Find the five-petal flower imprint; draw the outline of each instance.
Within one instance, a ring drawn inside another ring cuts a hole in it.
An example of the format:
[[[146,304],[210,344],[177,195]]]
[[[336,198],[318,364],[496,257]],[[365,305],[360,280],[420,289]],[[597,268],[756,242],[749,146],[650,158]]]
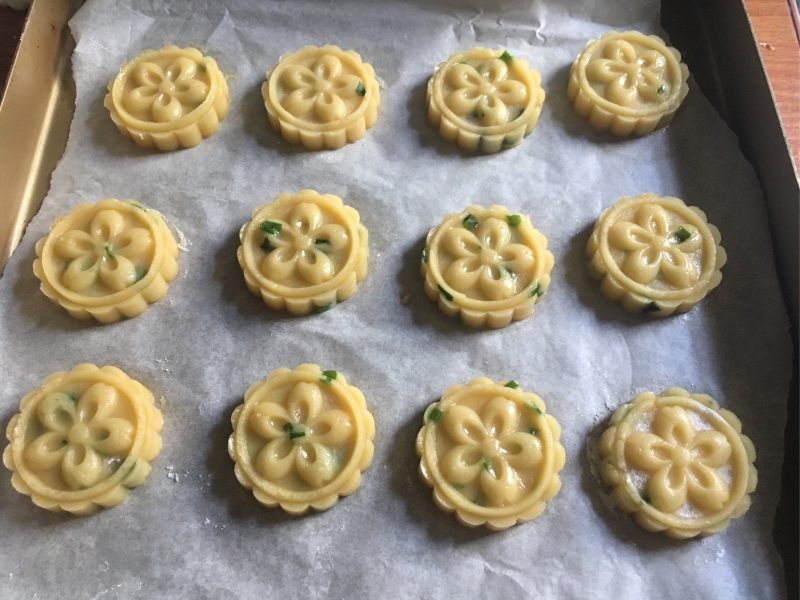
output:
[[[144,61],[136,65],[131,72],[131,79],[135,87],[124,96],[124,107],[135,115],[148,115],[153,121],[161,123],[173,122],[192,111],[205,100],[209,92],[209,86],[198,77],[198,64],[187,57],[176,57],[165,68],[154,62]]]
[[[336,273],[337,266],[332,258],[337,252],[347,246],[349,238],[347,230],[341,225],[333,223],[323,224],[323,214],[319,207],[312,203],[304,202],[295,206],[289,216],[288,223],[279,219],[267,220],[263,226],[265,243],[263,247],[268,253],[261,266],[261,270],[264,275],[277,282],[283,281],[297,274],[309,284],[314,285],[330,280]]]
[[[89,387],[77,400],[66,392],[54,392],[47,395],[36,407],[36,416],[45,432],[36,437],[25,450],[25,459],[35,470],[48,470],[60,466],[60,474],[70,490],[81,490],[91,487],[109,475],[124,460],[132,445],[135,429],[134,424],[123,418],[114,416],[121,401],[117,392],[113,387],[103,383],[97,383]]]
[[[55,253],[64,258],[68,264],[62,278],[64,285],[72,291],[90,294],[104,293],[91,288],[98,278],[105,287],[113,293],[127,288],[143,276],[145,265],[137,265],[133,262],[151,253],[154,241],[149,231],[144,228],[126,226],[125,218],[118,211],[106,209],[98,212],[93,218],[87,231],[80,229],[70,229],[59,237],[55,245]]]
[[[702,238],[697,228],[689,224],[682,224],[673,231],[669,231],[669,216],[663,207],[653,204],[645,204],[638,209],[634,218],[635,222],[618,221],[609,228],[608,240],[610,245],[628,253],[621,266],[623,273],[640,284],[648,284],[661,275],[671,285],[676,288],[685,288],[697,281],[700,275],[699,271],[692,256],[702,245]]]
[[[517,118],[521,112],[509,110],[510,107],[524,107],[528,100],[528,92],[524,84],[509,77],[508,68],[504,61],[498,58],[493,58],[475,67],[466,63],[457,63],[450,66],[446,75],[446,83],[454,89],[445,98],[446,105],[458,116],[463,118],[472,117],[485,127],[504,124]]]
[[[533,472],[542,459],[541,442],[531,433],[519,430],[522,419],[517,404],[509,399],[498,396],[489,401],[479,413],[469,407],[456,404],[447,408],[440,423],[455,444],[445,455],[441,462],[441,470],[446,480],[456,486],[477,485],[489,506],[504,506],[518,501],[531,481]]]
[[[296,117],[301,118],[310,114],[321,123],[329,123],[343,119],[357,107],[358,102],[353,102],[366,94],[365,83],[354,74],[344,72],[341,60],[333,54],[323,54],[309,67],[298,64],[293,64],[286,67],[280,77],[280,83],[290,92],[282,101],[284,108]]]
[[[443,235],[442,245],[455,259],[447,268],[443,275],[446,282],[455,290],[468,294],[477,286],[488,300],[501,300],[511,297],[518,291],[515,276],[520,275],[530,270],[534,262],[534,257],[531,249],[523,244],[511,242],[511,233],[508,223],[495,217],[490,217],[482,220],[474,232],[460,227],[450,229]]]
[[[620,39],[615,39],[605,44],[601,56],[590,61],[586,68],[586,76],[590,82],[606,85],[605,98],[620,106],[630,106],[637,102],[657,103],[667,96],[667,60],[663,54],[653,49],[645,49],[640,54],[630,42]]]
[[[286,397],[285,404],[267,400],[254,407],[248,422],[249,428],[260,438],[267,442],[257,454],[254,464],[256,471],[267,480],[274,482],[295,473],[312,489],[318,489],[331,482],[341,470],[346,462],[342,445],[353,438],[354,426],[350,416],[342,410],[333,408],[324,409],[323,395],[318,384],[301,382],[295,384]]]
[[[645,472],[648,477],[645,490],[652,505],[663,512],[674,513],[688,501],[704,510],[720,510],[730,498],[730,487],[717,471],[726,465],[732,453],[731,444],[724,434],[715,430],[696,431],[685,408],[671,406],[659,408],[654,416],[650,432],[635,431],[628,437],[625,447],[625,458],[631,467]]]

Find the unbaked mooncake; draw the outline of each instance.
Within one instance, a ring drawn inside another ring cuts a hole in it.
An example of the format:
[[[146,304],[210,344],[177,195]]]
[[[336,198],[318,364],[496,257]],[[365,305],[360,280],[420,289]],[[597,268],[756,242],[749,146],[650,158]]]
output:
[[[52,511],[66,511],[79,515],[91,514],[101,507],[113,507],[127,498],[128,490],[144,482],[151,470],[151,463],[158,455],[162,446],[161,436],[162,416],[154,404],[152,392],[114,366],[99,367],[82,363],[69,372],[57,372],[46,378],[40,387],[30,392],[21,400],[19,413],[13,416],[7,427],[8,444],[3,454],[4,465],[12,471],[12,485],[19,492],[29,496],[36,505]]]
[[[367,130],[375,124],[380,102],[380,87],[371,65],[362,61],[361,56],[353,50],[345,51],[334,45],[306,46],[295,52],[285,55],[267,76],[262,88],[262,95],[270,123],[289,142],[302,145],[311,150],[336,149],[362,138]]]
[[[132,200],[105,199],[93,204],[79,204],[51,225],[49,233],[37,242],[33,271],[41,283],[40,288],[47,297],[64,308],[73,317],[84,320],[93,318],[105,324],[139,315],[152,303],[163,297],[177,273],[178,246],[171,232],[158,212]]]
[[[527,216],[514,213],[499,204],[486,207],[471,205],[461,212],[446,215],[440,225],[429,232],[421,259],[421,272],[425,280],[426,293],[445,314],[452,316],[459,314],[463,322],[470,326],[499,328],[531,315],[534,305],[548,289],[554,260],[544,235],[534,228]]]
[[[420,458],[419,472],[423,480],[433,488],[433,499],[444,512],[455,512],[458,519],[467,526],[484,525],[493,530],[500,530],[536,518],[545,509],[545,503],[555,496],[561,485],[559,474],[565,463],[565,452],[560,442],[560,426],[553,416],[547,414],[544,402],[535,394],[523,390],[515,380],[496,382],[481,376],[465,385],[454,385],[446,390],[439,401],[430,405],[425,412],[423,426],[416,439],[416,451]]]
[[[355,293],[357,284],[366,277],[368,256],[368,231],[360,222],[359,212],[344,204],[339,197],[329,194],[321,195],[312,190],[303,190],[295,194],[281,193],[271,203],[257,208],[249,221],[240,230],[240,245],[236,253],[248,288],[255,294],[259,295],[271,309],[285,309],[297,315],[326,311]]]
[[[668,47],[660,37],[633,31],[620,32],[612,31],[595,40],[590,40],[571,67],[568,88],[568,94],[577,112],[588,119],[595,128],[610,131],[619,136],[644,135],[669,123],[688,93],[688,68],[681,60],[681,54],[674,48]]]
[[[235,476],[244,487],[251,490],[258,501],[269,507],[279,506],[288,513],[301,514],[309,509],[324,510],[333,506],[341,496],[352,494],[360,485],[362,471],[368,467],[373,457],[374,422],[360,389],[348,384],[344,376],[333,370],[322,370],[317,365],[303,364],[293,370],[281,368],[271,372],[265,380],[253,384],[246,392],[243,404],[237,407],[231,417],[233,432],[229,439],[228,451],[235,464]]]
[[[427,105],[429,121],[437,127],[444,138],[470,151],[491,153],[520,144],[524,137],[532,132],[537,122],[545,97],[538,71],[530,68],[525,60],[512,55],[506,50],[494,50],[478,47],[451,55],[447,61],[437,66],[427,86]]]
[[[705,213],[698,208],[688,206],[678,198],[643,194],[636,197],[623,197],[601,214],[588,241],[587,250],[593,275],[600,280],[603,293],[610,298],[621,302],[627,310],[659,317],[688,311],[720,283],[722,278],[721,269],[727,261],[727,254],[720,244],[721,238],[719,230],[707,221]]]
[[[229,110],[229,93],[226,80],[214,59],[193,48],[180,48],[170,45],[157,50],[147,50],[120,68],[119,73],[109,82],[104,104],[120,133],[142,147],[168,151],[195,146],[216,132]]]
[[[731,412],[721,408],[712,397],[701,394],[691,394],[680,388],[670,388],[659,394],[644,392],[617,410],[599,443],[600,473],[605,484],[611,488],[612,499],[621,510],[632,514],[636,522],[645,530],[664,533],[677,539],[717,533],[727,527],[731,520],[744,514],[750,506],[750,495],[756,488],[755,449],[749,438],[742,434],[742,422]]]

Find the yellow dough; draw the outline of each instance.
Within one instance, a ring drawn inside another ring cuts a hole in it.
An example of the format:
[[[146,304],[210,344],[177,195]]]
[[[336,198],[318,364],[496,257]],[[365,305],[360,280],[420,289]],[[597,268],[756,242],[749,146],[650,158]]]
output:
[[[304,364],[293,370],[281,368],[271,372],[265,380],[253,384],[246,392],[243,404],[235,409],[231,417],[233,432],[229,439],[228,451],[235,464],[236,477],[245,488],[251,489],[257,500],[268,507],[279,506],[290,514],[303,514],[310,507],[316,510],[324,510],[333,506],[341,496],[352,494],[360,486],[361,472],[370,465],[373,455],[374,422],[361,391],[348,384],[343,375],[331,370],[322,370],[316,365]]]
[[[41,283],[41,291],[75,318],[86,320],[93,318],[104,323],[111,323],[125,317],[135,317],[166,294],[169,282],[177,275],[178,246],[159,213],[131,200],[104,199],[94,204],[79,204],[51,225],[49,233],[37,242],[33,271]]]
[[[104,104],[122,135],[142,147],[168,151],[195,146],[215,132],[229,111],[229,93],[226,80],[214,59],[193,48],[180,48],[170,45],[157,50],[147,50],[120,68],[119,73],[109,82]]]
[[[590,40],[571,68],[568,89],[568,94],[577,112],[588,119],[595,128],[610,131],[618,136],[643,135],[669,123],[688,93],[688,68],[681,60],[681,54],[674,48],[668,47],[660,37],[633,31],[620,32],[610,31],[597,40]]]
[[[645,530],[664,533],[675,538],[685,538],[716,533],[727,527],[731,520],[744,514],[750,506],[750,495],[756,488],[755,450],[749,438],[741,433],[741,422],[732,412],[720,408],[716,401],[707,395],[691,394],[680,388],[670,388],[658,395],[651,392],[642,393],[614,413],[609,427],[602,436],[599,445],[602,480],[611,487],[613,500],[620,509],[633,515],[637,523]]]
[[[545,97],[539,72],[530,68],[525,60],[511,55],[508,51],[473,48],[467,51],[451,55],[447,61],[437,66],[427,86],[427,102],[429,119],[445,139],[456,143],[466,150],[490,153],[518,145],[535,128]]]
[[[353,50],[345,51],[335,45],[307,46],[283,57],[268,75],[261,90],[270,123],[289,142],[302,145],[311,150],[336,149],[362,138],[367,130],[376,123],[380,97],[379,84],[371,65],[363,62],[360,55]]]
[[[416,439],[416,451],[420,459],[419,472],[423,480],[433,488],[433,497],[437,505],[446,512],[455,512],[461,522],[469,526],[484,525],[493,530],[500,530],[536,518],[544,509],[546,502],[556,495],[561,485],[559,474],[565,463],[565,452],[559,441],[560,427],[555,418],[546,413],[544,402],[535,394],[523,391],[516,381],[496,382],[481,376],[466,385],[455,385],[446,390],[439,402],[430,405],[425,413],[423,426]]]
[[[449,316],[460,314],[462,321],[469,326],[499,328],[531,315],[534,305],[550,286],[550,275],[554,262],[553,256],[547,249],[547,240],[538,230],[534,229],[528,217],[513,213],[503,206],[497,205],[486,207],[470,205],[463,212],[447,214],[440,225],[429,232],[421,262],[421,272],[425,279],[425,292]]]
[[[113,507],[127,498],[128,490],[143,483],[151,469],[150,463],[158,456],[162,446],[161,436],[162,416],[154,404],[151,392],[140,383],[113,366],[98,367],[82,363],[69,372],[57,372],[46,378],[40,387],[27,394],[20,402],[20,412],[12,417],[7,429],[9,443],[3,454],[4,465],[12,472],[12,485],[19,492],[29,496],[36,505],[52,511],[66,511],[79,515],[91,514],[101,507]]]
[[[602,281],[602,290],[609,298],[620,301],[627,310],[659,317],[689,310],[721,282],[721,269],[727,261],[727,255],[720,243],[721,237],[718,229],[707,221],[705,213],[696,207],[690,207],[677,198],[643,194],[636,197],[623,197],[602,213],[595,225],[587,246],[587,253],[593,275]]]
[[[303,190],[295,194],[280,194],[269,204],[261,206],[254,211],[252,219],[241,228],[237,256],[248,288],[261,297],[270,308],[287,310],[296,315],[325,311],[354,294],[358,283],[366,277],[368,256],[368,233],[355,209],[345,205],[339,197],[329,194],[321,195],[313,190]]]

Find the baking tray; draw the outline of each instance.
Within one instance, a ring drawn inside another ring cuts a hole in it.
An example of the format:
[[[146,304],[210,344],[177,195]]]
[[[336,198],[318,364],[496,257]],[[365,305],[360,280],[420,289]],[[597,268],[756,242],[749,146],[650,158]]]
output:
[[[702,90],[737,135],[743,152],[757,172],[767,205],[778,272],[791,320],[795,354],[793,379],[789,396],[781,502],[776,515],[775,542],[783,558],[788,597],[798,596],[798,479],[797,356],[798,306],[798,201],[800,194],[796,172],[766,78],[744,5],[740,1],[714,0],[698,3],[691,0],[662,0],[662,25],[682,53]],[[74,109],[75,91],[69,63],[74,45],[67,22],[84,0],[33,0],[0,107],[0,180],[3,184],[5,209],[0,224],[0,273],[47,193],[51,174],[64,150]]]

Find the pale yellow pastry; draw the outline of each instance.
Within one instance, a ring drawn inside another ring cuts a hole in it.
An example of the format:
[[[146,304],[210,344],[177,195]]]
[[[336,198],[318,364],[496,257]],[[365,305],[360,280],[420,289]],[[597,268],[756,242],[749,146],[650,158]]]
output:
[[[257,500],[268,507],[279,506],[290,514],[300,514],[310,509],[325,510],[333,506],[341,496],[352,494],[360,485],[362,471],[370,465],[373,455],[374,421],[360,390],[348,384],[342,374],[332,370],[322,370],[317,365],[303,364],[293,370],[281,368],[271,372],[265,380],[253,384],[246,392],[243,404],[235,409],[231,417],[233,432],[229,439],[228,451],[235,464],[235,476],[244,487],[252,490]]]
[[[497,205],[486,207],[470,205],[460,213],[448,213],[440,225],[429,232],[421,261],[421,272],[425,279],[425,292],[449,316],[460,314],[462,321],[469,326],[499,328],[531,315],[533,306],[549,287],[550,275],[554,262],[553,255],[548,250],[546,237],[533,227],[527,216],[513,213],[503,206]]]
[[[122,135],[140,146],[165,151],[193,147],[216,132],[229,110],[229,93],[226,80],[214,59],[193,48],[178,48],[172,44],[157,50],[147,50],[120,68],[119,73],[109,82],[104,104]]]
[[[427,102],[429,119],[445,139],[456,143],[466,150],[490,153],[518,145],[535,128],[545,97],[539,72],[530,68],[525,60],[511,55],[508,51],[476,47],[464,52],[451,55],[447,61],[437,66],[427,86]]]
[[[336,149],[362,138],[367,130],[376,123],[380,97],[379,84],[371,65],[362,61],[361,56],[353,50],[345,51],[334,45],[306,46],[283,57],[267,76],[262,88],[262,95],[271,125],[289,142],[298,143],[311,150]]]
[[[86,320],[93,318],[104,323],[112,323],[122,318],[136,316],[165,295],[170,281],[177,275],[178,245],[159,213],[131,200],[104,199],[94,204],[79,204],[51,225],[49,233],[38,241],[35,248],[37,255],[33,268],[43,293],[75,318]]]
[[[612,31],[595,40],[590,40],[571,67],[568,88],[568,94],[577,112],[588,119],[595,128],[610,131],[618,136],[643,135],[669,123],[688,93],[688,68],[681,60],[681,54],[674,48],[668,47],[660,37],[633,31],[620,32]]]
[[[715,400],[705,394],[691,394],[680,388],[670,388],[658,395],[651,392],[642,393],[616,411],[599,443],[600,471],[604,483],[610,486],[613,500],[620,509],[633,515],[637,523],[645,530],[664,533],[677,539],[716,533],[726,528],[731,520],[744,514],[750,506],[750,495],[756,488],[755,449],[749,438],[741,433],[741,422],[732,412],[720,408]]]
[[[496,382],[481,376],[466,385],[455,385],[447,389],[438,402],[430,405],[425,412],[423,426],[416,439],[416,451],[420,458],[419,472],[423,480],[433,488],[433,497],[437,505],[446,512],[454,512],[461,522],[469,526],[484,525],[493,530],[500,530],[536,518],[544,509],[545,505],[560,489],[559,473],[565,463],[565,452],[559,441],[560,427],[556,419],[547,413],[544,402],[535,394],[523,391],[516,381]]]
[[[152,392],[114,366],[99,367],[82,363],[69,372],[57,372],[46,378],[40,387],[27,394],[20,402],[20,412],[12,417],[7,428],[8,445],[3,454],[4,465],[12,472],[11,484],[19,492],[29,496],[36,505],[52,511],[66,511],[79,515],[93,514],[99,507],[113,507],[127,498],[128,490],[143,483],[151,469],[150,463],[157,457],[161,449],[162,414],[154,405]]]
[[[300,315],[327,310],[356,293],[356,284],[366,276],[368,256],[368,231],[360,222],[359,212],[344,204],[339,197],[328,194],[321,195],[312,190],[303,190],[295,194],[281,193],[269,204],[261,206],[254,211],[251,221],[244,224],[240,231],[241,244],[236,253],[248,288],[263,299],[270,308],[287,310],[293,314]]]
[[[627,310],[645,313],[657,317],[688,311],[722,281],[721,269],[728,258],[720,243],[721,237],[718,229],[707,221],[705,213],[696,207],[687,206],[682,200],[672,197],[660,197],[649,193],[634,197],[623,197],[602,213],[595,225],[587,246],[591,270],[595,277],[602,280],[601,289],[608,298],[620,301]]]

